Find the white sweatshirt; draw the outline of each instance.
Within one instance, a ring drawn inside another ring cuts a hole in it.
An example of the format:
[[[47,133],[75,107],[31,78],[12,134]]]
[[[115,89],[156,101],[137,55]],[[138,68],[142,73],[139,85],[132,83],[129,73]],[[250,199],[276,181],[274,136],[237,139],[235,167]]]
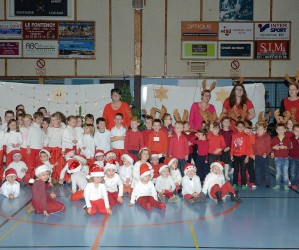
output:
[[[105,184],[107,191],[113,193],[118,191],[118,196],[123,196],[123,184],[118,174],[115,173],[113,177],[112,178],[108,178],[105,174],[104,181],[105,179]]]
[[[133,174],[132,173],[133,165],[128,166],[122,165],[119,170],[119,175],[123,183],[125,184],[127,179],[130,179],[129,185],[130,184],[132,183]]]
[[[170,174],[173,179],[174,183],[178,183],[180,186],[182,182],[182,176],[180,171],[177,167],[177,169],[172,169],[170,170]]]
[[[15,170],[17,173],[17,177],[21,179],[26,175],[26,170],[27,172],[28,168],[25,162],[21,161],[17,162],[11,162],[8,166],[6,170],[4,170],[6,171],[11,168],[15,169]],[[25,170],[25,172],[22,172],[22,170]],[[5,171],[4,173],[3,175],[5,176]]]
[[[110,139],[111,134],[109,130],[106,129],[103,133],[98,130],[95,133],[94,139],[95,141],[95,145],[97,150],[99,149],[104,151],[105,152],[110,151],[111,149],[111,137]]]
[[[78,144],[77,144],[80,149],[81,153],[88,159],[93,158],[95,154],[95,146],[94,137],[93,137],[89,134],[83,134],[79,140],[78,139]],[[85,149],[82,148],[86,147],[85,148]]]
[[[48,132],[44,140],[44,146],[49,147],[57,147],[62,148],[62,138],[64,131],[64,129],[60,127],[57,128],[53,127],[49,127],[48,130]]]
[[[17,181],[16,181],[12,184],[11,184],[7,181],[5,181],[0,188],[0,194],[5,195],[3,196],[7,197],[11,194],[15,196],[13,197],[18,197],[20,193],[20,183]]]
[[[105,204],[105,207],[108,208],[110,207],[109,204],[108,196],[107,191],[105,184],[101,183],[99,185],[97,188],[95,187],[94,183],[88,183],[85,188],[84,191],[84,196],[87,207],[87,208],[91,208],[92,206],[90,201],[94,201],[96,200],[103,199]]]
[[[147,196],[151,196],[156,200],[158,200],[157,195],[157,194],[156,190],[152,181],[150,181],[146,184],[143,184],[140,179],[140,181],[137,182],[133,190],[131,197],[130,203],[133,204],[137,201],[139,197]]]
[[[14,131],[9,131],[11,132],[6,132],[4,138],[4,145],[6,145],[7,146],[6,153],[9,153],[14,150],[20,150],[20,146],[22,143],[22,137],[20,132]],[[17,147],[12,147],[12,144],[19,144],[19,146]]]
[[[175,190],[175,186],[176,187],[174,182],[171,176],[170,175],[166,177],[166,178],[161,175],[156,179],[155,187],[157,191],[157,192],[161,193],[164,188],[164,190],[168,190],[173,192]]]
[[[187,176],[185,175],[182,179],[182,194],[184,195],[189,194],[193,194],[194,192],[199,193],[203,190],[202,189],[200,179],[197,175],[194,175],[191,179]]]
[[[225,184],[225,179],[223,173],[218,174],[218,175],[212,172],[210,172],[206,177],[204,182],[203,189],[204,190],[202,190],[204,194],[209,194],[209,195],[212,199],[212,195],[211,197],[210,192],[213,186],[217,184],[221,187],[221,186]]]

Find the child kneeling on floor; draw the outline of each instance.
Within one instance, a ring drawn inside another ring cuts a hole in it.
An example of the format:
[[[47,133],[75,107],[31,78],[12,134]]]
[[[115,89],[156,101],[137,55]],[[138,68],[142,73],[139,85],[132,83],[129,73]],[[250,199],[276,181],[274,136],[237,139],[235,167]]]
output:
[[[203,187],[203,193],[208,195],[219,204],[223,203],[223,201],[225,198],[227,193],[229,194],[232,201],[241,202],[241,198],[240,200],[237,195],[230,182],[226,182],[223,173],[223,171],[225,164],[224,162],[216,161],[211,164],[210,169],[211,167],[211,172],[206,176]]]
[[[140,179],[136,184],[134,188],[132,193],[130,202],[127,206],[133,206],[136,200],[141,207],[142,207],[147,210],[151,210],[152,206],[156,207],[160,209],[166,209],[165,203],[161,202],[158,201],[157,194],[156,190],[152,181],[151,180],[151,171],[149,167],[146,163],[144,163],[140,165]]]
[[[175,196],[173,192],[175,191],[176,186],[170,174],[169,166],[165,164],[160,167],[159,172],[160,176],[157,178],[155,186],[156,189],[159,194],[159,199],[163,202],[165,202],[165,197],[168,198],[168,202],[173,203],[171,202],[175,202],[178,200],[178,196]]]
[[[90,174],[90,178],[92,182],[87,184],[84,190],[84,196],[86,204],[83,208],[84,208],[87,214],[91,215],[95,215],[96,213],[107,214],[112,214],[112,210],[110,208],[107,191],[106,187],[104,183],[104,172],[102,168],[96,167],[91,170]]]
[[[56,194],[54,192],[48,193],[45,190],[51,186],[46,183],[50,177],[51,171],[51,170],[48,166],[43,164],[35,169],[35,176],[38,178],[35,180],[30,180],[30,184],[31,183],[33,182],[32,191],[32,202],[31,200],[32,205],[35,210],[35,213],[43,213],[46,217],[50,214],[56,213],[64,211],[65,207],[64,204],[54,200],[56,198]]]
[[[184,176],[182,179],[182,193],[184,198],[191,204],[193,204],[197,202],[201,202],[205,203],[206,201],[206,195],[202,192],[202,188],[200,179],[196,174],[196,167],[192,164],[187,162],[184,168]]]

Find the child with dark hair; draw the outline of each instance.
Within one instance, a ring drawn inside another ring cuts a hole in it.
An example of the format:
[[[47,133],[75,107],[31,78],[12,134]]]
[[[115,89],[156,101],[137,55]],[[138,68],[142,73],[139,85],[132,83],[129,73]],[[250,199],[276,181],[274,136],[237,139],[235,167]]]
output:
[[[97,129],[94,136],[95,144],[97,150],[103,150],[105,153],[111,150],[111,143],[110,141],[111,133],[106,127],[106,122],[104,118],[101,117],[96,119],[96,123]]]

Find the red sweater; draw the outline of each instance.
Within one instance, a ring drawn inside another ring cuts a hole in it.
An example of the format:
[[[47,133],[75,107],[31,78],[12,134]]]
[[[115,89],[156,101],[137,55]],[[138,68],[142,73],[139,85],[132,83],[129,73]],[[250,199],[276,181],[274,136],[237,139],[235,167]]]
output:
[[[191,140],[192,143],[197,145],[198,147],[197,154],[200,156],[206,156],[208,155],[209,145],[208,140],[199,140],[196,138],[195,138]]]
[[[165,164],[161,163],[156,165],[151,164],[153,168],[154,172],[153,174],[153,178],[158,178],[160,174],[159,175],[159,171],[160,167],[164,165]]]
[[[253,154],[259,156],[263,156],[265,153],[268,157],[271,152],[271,139],[269,134],[265,133],[265,134],[261,136],[255,135],[255,143],[253,147]]]
[[[292,147],[289,152],[289,156],[290,158],[299,159],[299,138],[296,138],[295,135],[290,138],[292,146]]]
[[[127,131],[126,134],[124,142],[124,148],[126,153],[129,150],[139,151],[140,149],[144,147],[144,143],[143,136],[142,132],[138,130],[136,131],[132,131],[131,129]]]
[[[186,136],[183,134],[182,133],[179,137],[175,132],[171,138],[170,137],[169,148],[169,155],[178,159],[184,159],[187,155],[188,157],[189,151],[188,140]]]
[[[232,135],[232,142],[230,154],[234,156],[241,156],[245,155],[249,157],[251,156],[250,153],[250,147],[251,147],[250,143],[250,139],[248,135],[243,132],[237,132]]]
[[[185,134],[186,138],[187,136],[189,150],[189,154],[193,153],[194,147],[193,143],[192,145],[189,145],[189,143],[192,143],[191,140],[196,138],[195,133],[191,133],[187,134],[184,132],[182,133]]]
[[[291,148],[291,140],[286,135],[283,139],[281,143],[280,139],[277,137],[279,136],[276,136],[272,138],[271,143],[271,147],[274,153],[274,157],[287,158],[289,157],[289,151]],[[283,145],[288,147],[285,149],[280,149],[276,150],[272,148],[275,146],[278,145]]]
[[[149,137],[147,145],[151,152],[155,152],[163,154],[163,155],[167,155],[168,149],[168,139],[167,134],[163,131],[161,130],[157,133],[153,131],[149,134]],[[157,138],[159,139],[154,139]]]
[[[150,129],[146,129],[141,131],[143,136],[143,139],[145,146],[149,146],[147,144],[149,136],[149,134],[154,130]]]
[[[223,150],[226,148],[226,146],[224,138],[222,135],[214,135],[210,130],[207,137],[209,145],[208,153],[211,154],[215,154],[215,150],[221,148],[222,150],[216,155],[221,155]]]

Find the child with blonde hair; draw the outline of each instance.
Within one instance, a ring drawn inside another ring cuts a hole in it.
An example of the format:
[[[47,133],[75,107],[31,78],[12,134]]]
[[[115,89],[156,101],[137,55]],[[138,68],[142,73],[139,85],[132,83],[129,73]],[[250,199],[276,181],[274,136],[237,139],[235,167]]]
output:
[[[86,157],[89,163],[93,162],[94,157],[95,153],[95,143],[94,139],[95,129],[94,125],[90,124],[85,124],[84,129],[84,133],[78,141],[78,146],[80,150],[80,153]]]
[[[16,181],[17,175],[15,169],[11,168],[5,171],[5,181],[0,188],[0,194],[10,199],[13,199],[19,196],[20,192],[20,185],[18,181]]]

